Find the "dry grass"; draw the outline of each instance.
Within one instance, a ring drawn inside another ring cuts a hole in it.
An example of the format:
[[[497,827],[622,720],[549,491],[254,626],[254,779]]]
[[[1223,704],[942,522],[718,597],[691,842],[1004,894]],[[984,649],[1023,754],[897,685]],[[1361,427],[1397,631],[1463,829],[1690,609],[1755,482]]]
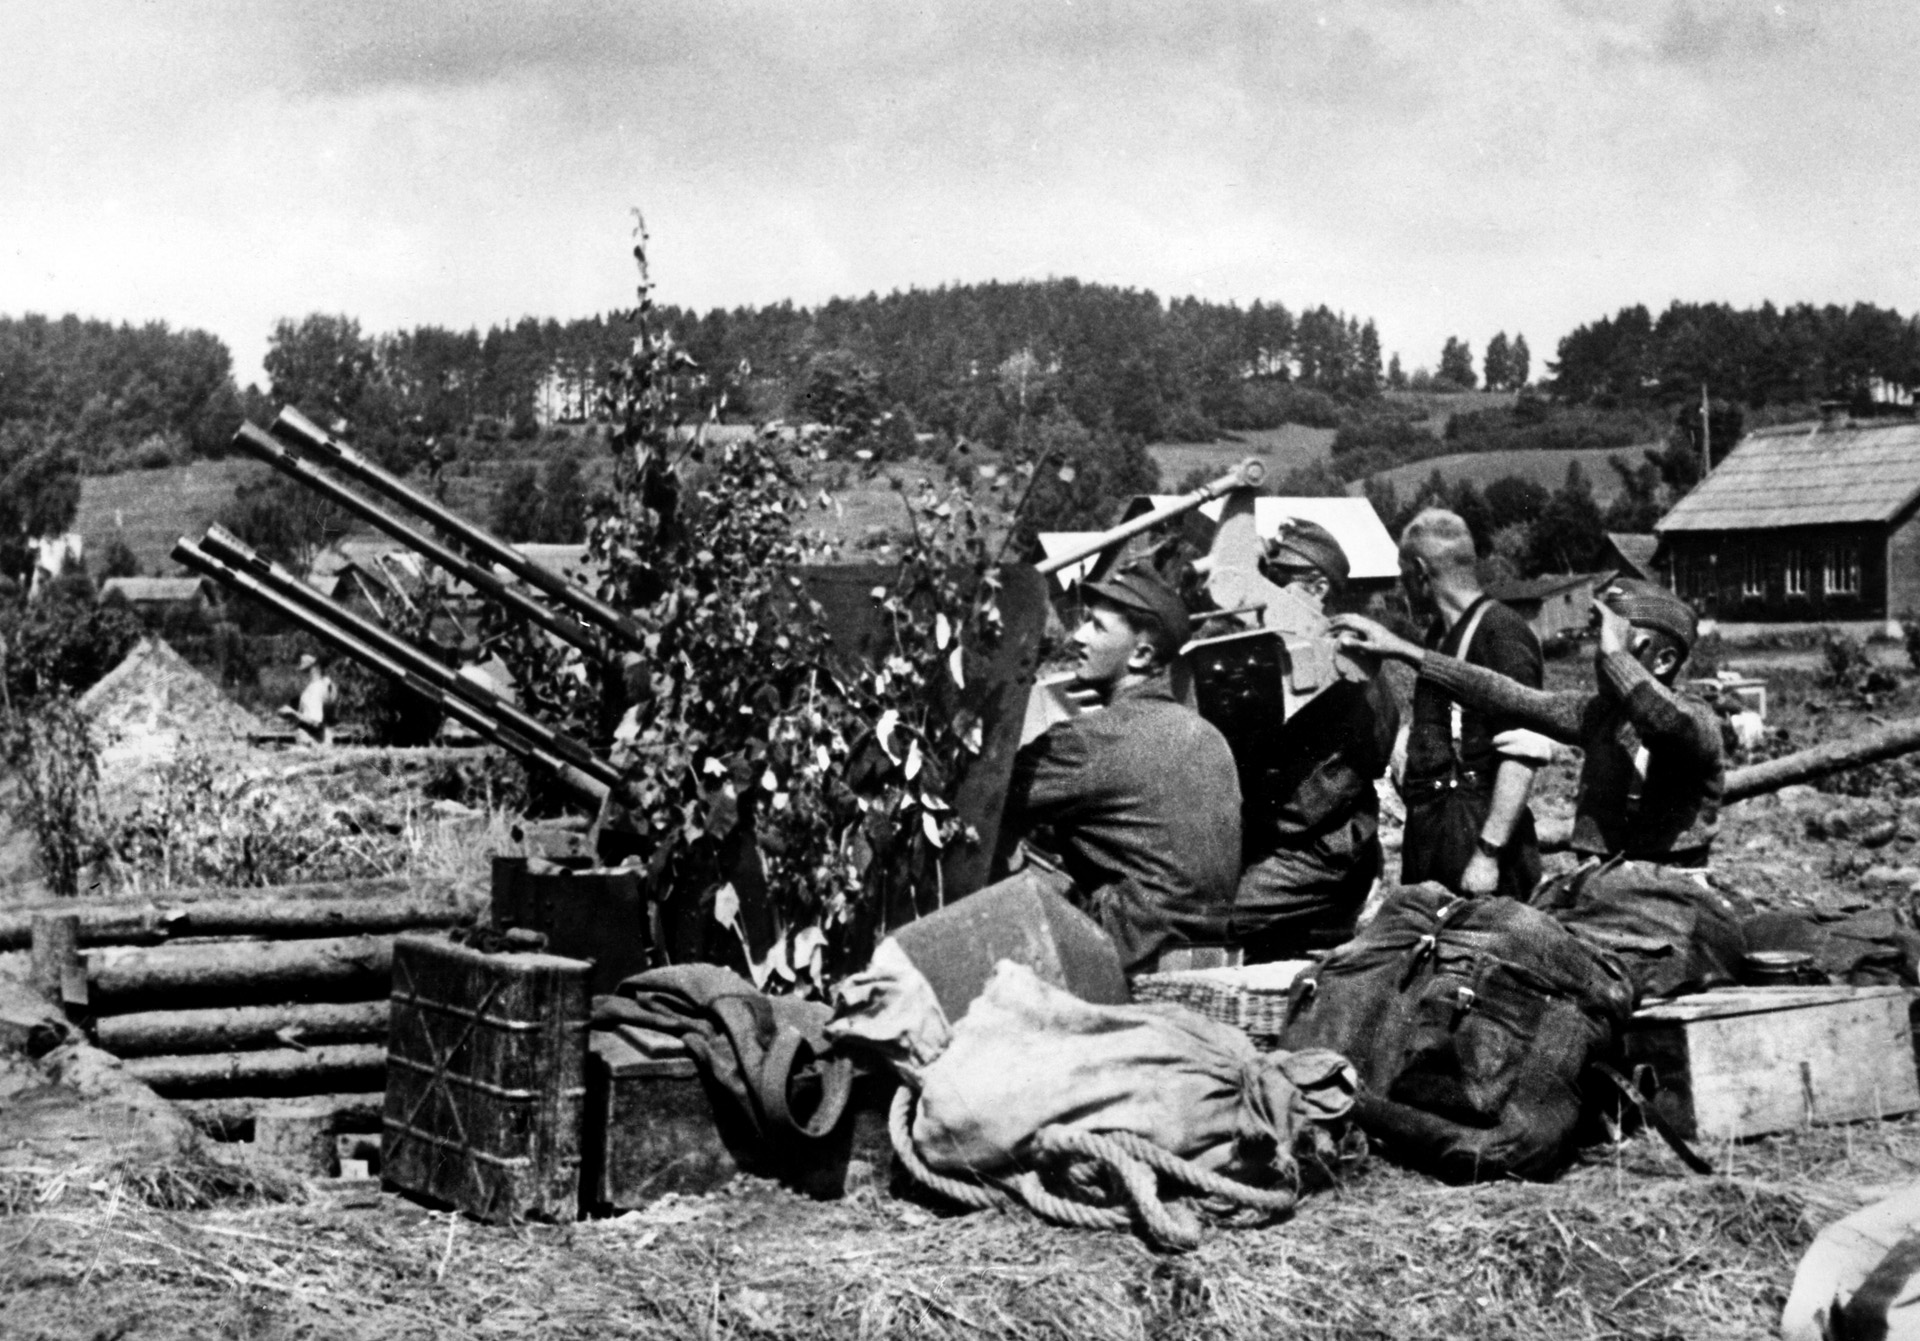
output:
[[[869,1186],[842,1203],[817,1204],[747,1179],[713,1198],[666,1198],[644,1212],[575,1226],[492,1229],[389,1196],[274,1204],[243,1188],[237,1203],[197,1213],[155,1207],[113,1177],[66,1176],[58,1195],[14,1197],[15,1213],[0,1220],[0,1288],[11,1300],[2,1329],[10,1337],[568,1337],[1055,1337],[1083,1341],[1129,1338],[1701,1338],[1770,1335],[1799,1256],[1817,1226],[1912,1175],[1920,1160],[1920,1123],[1905,1121],[1807,1132],[1714,1151],[1721,1176],[1697,1179],[1645,1140],[1596,1154],[1556,1184],[1450,1188],[1380,1165],[1305,1203],[1295,1221],[1257,1231],[1215,1231],[1196,1253],[1164,1258],[1127,1236],[1056,1229],[1007,1213],[947,1217]]]

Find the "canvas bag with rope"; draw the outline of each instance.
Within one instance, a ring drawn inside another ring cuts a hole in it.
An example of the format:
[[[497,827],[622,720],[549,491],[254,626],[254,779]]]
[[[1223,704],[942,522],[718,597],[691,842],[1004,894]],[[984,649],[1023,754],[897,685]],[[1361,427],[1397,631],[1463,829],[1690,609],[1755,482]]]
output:
[[[1003,961],[935,1059],[911,1070],[921,1086],[916,1108],[907,1089],[896,1103],[896,1147],[910,1171],[934,1189],[976,1206],[1016,1199],[1049,1218],[1091,1227],[1124,1226],[1139,1221],[1150,1237],[1168,1247],[1195,1247],[1199,1228],[1189,1213],[1160,1203],[1162,1182],[1200,1192],[1223,1206],[1263,1217],[1290,1211],[1299,1192],[1301,1152],[1328,1166],[1353,1152],[1333,1135],[1352,1102],[1355,1075],[1345,1060],[1330,1053],[1261,1054],[1241,1032],[1174,1005],[1096,1006],[1043,982],[1027,967]]]

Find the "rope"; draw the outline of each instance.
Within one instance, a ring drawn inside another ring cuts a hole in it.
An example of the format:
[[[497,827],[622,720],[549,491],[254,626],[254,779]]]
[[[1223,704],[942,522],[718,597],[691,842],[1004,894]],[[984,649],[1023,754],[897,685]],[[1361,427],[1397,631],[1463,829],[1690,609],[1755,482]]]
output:
[[[981,1209],[1019,1202],[1042,1218],[1059,1224],[1092,1229],[1122,1228],[1137,1223],[1147,1237],[1163,1247],[1184,1251],[1200,1245],[1200,1225],[1191,1209],[1163,1202],[1160,1193],[1160,1177],[1214,1199],[1236,1223],[1248,1223],[1245,1213],[1254,1212],[1253,1224],[1292,1210],[1298,1201],[1297,1175],[1283,1188],[1259,1188],[1203,1169],[1132,1133],[1095,1133],[1058,1125],[1042,1128],[1034,1137],[1033,1150],[1050,1165],[1071,1196],[1048,1189],[1038,1170],[1030,1169],[997,1181],[974,1181],[952,1178],[929,1169],[914,1147],[910,1127],[915,1094],[904,1086],[896,1093],[888,1119],[893,1148],[910,1175],[927,1188],[964,1206]],[[1100,1204],[1093,1199],[1124,1200],[1124,1205]]]

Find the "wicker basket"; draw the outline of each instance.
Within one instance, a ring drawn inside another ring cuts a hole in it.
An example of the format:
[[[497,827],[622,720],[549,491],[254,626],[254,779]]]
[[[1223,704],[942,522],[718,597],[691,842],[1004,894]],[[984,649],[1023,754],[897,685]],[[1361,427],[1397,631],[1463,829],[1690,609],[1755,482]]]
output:
[[[1313,966],[1312,960],[1290,960],[1246,966],[1139,975],[1132,980],[1133,997],[1138,1002],[1170,1002],[1188,1007],[1210,1019],[1233,1026],[1249,1034],[1256,1046],[1268,1051],[1275,1046],[1286,1019],[1289,988],[1297,974]]]

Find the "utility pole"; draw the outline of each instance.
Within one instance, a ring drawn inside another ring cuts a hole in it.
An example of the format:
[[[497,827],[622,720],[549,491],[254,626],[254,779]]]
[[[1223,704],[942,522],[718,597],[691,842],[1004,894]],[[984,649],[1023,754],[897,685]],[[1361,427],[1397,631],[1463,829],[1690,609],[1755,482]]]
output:
[[[1702,425],[1701,443],[1702,457],[1702,481],[1709,475],[1712,467],[1710,441],[1710,404],[1707,385],[1703,380],[1701,405]]]

